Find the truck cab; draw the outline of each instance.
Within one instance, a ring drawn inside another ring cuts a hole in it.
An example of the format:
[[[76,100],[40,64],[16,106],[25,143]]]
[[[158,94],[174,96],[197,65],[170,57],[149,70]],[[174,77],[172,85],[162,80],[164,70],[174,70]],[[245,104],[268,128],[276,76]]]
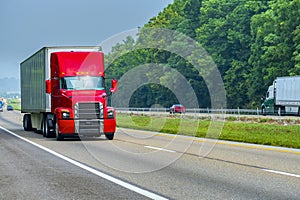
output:
[[[266,94],[266,97],[262,99],[263,101],[262,105],[261,106],[261,111],[263,115],[265,115],[269,113],[274,113],[274,84],[270,86],[269,86],[268,90]]]
[[[112,139],[115,131],[116,122],[115,121],[115,113],[114,109],[107,106],[107,96],[105,88],[104,67],[104,57],[103,53],[97,52],[58,52],[51,54],[51,78],[48,83],[51,90],[49,94],[51,97],[51,112],[55,115],[51,115],[47,118],[53,118],[53,122],[56,133],[58,137],[66,137],[70,135],[100,136],[101,132],[105,134],[108,139]]]

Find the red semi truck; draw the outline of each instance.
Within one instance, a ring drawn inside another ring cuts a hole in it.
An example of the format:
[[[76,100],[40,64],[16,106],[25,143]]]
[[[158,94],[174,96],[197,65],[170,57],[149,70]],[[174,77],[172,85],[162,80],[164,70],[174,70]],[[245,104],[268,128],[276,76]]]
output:
[[[116,114],[114,108],[108,106],[107,97],[117,90],[117,80],[112,80],[110,91],[106,94],[104,67],[104,55],[101,51],[101,47],[96,46],[90,47],[83,47],[44,47],[24,61],[20,64],[21,82],[21,112],[25,113],[23,119],[23,126],[25,131],[37,131],[42,132],[44,137],[56,137],[57,141],[69,137],[82,137],[80,136],[97,137],[104,133],[107,139],[112,140],[116,129]]]

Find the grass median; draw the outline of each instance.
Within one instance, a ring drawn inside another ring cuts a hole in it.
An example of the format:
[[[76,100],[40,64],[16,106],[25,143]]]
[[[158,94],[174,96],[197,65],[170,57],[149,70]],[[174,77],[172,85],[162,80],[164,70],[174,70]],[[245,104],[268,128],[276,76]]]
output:
[[[226,118],[225,122],[217,121],[213,121],[208,118],[197,119],[197,120],[190,118],[183,118],[179,115],[167,116],[150,116],[126,114],[118,114],[117,119],[117,123],[118,127],[154,131],[165,133],[186,135],[207,138],[214,138],[224,140],[241,142],[259,144],[277,146],[295,148],[300,148],[300,120],[290,120],[288,119],[279,121],[265,118],[259,119],[255,121],[251,118],[245,119],[239,119],[232,117]]]
[[[20,100],[18,99],[8,99],[7,101],[7,105],[11,105],[12,106],[14,110],[21,110]]]

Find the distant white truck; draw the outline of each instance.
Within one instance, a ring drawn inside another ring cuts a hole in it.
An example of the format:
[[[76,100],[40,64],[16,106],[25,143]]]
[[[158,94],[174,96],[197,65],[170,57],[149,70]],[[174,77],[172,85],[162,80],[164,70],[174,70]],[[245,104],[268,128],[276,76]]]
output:
[[[291,77],[280,77],[276,78],[271,86],[269,86],[267,94],[266,93],[266,98],[263,99],[264,101],[261,106],[262,114],[264,115],[268,114],[289,115],[300,115],[300,76],[293,76]]]

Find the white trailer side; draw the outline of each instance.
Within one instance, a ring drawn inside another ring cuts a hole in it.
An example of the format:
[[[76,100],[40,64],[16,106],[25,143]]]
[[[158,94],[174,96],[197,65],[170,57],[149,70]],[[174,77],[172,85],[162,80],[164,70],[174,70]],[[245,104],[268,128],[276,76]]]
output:
[[[284,106],[285,108],[285,112],[288,113],[297,113],[299,112],[300,102],[300,76],[294,76],[290,77],[280,77],[276,79],[275,88],[276,86],[275,97],[275,105],[278,106]]]
[[[276,105],[291,106],[300,106],[300,76],[296,76],[292,77],[281,77],[277,78],[276,83]]]

